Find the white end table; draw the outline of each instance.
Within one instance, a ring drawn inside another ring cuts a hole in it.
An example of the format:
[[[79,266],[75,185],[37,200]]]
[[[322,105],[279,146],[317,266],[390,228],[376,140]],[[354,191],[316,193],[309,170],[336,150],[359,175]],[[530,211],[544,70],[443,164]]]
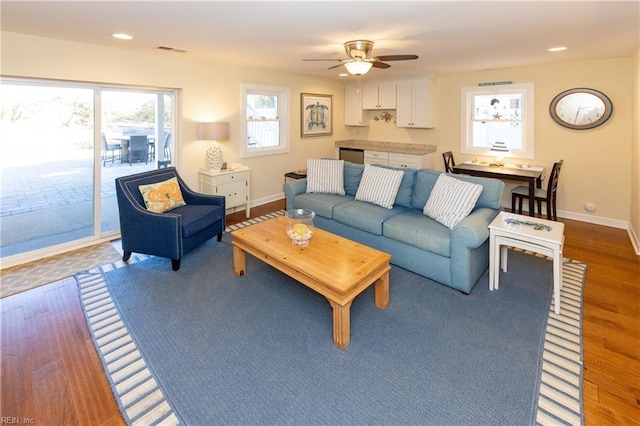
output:
[[[205,194],[225,196],[225,206],[227,210],[237,207],[243,206],[245,210],[247,219],[250,217],[250,169],[243,165],[238,165],[237,167],[218,171],[209,171],[205,169],[200,169],[199,173],[200,179],[200,192]]]
[[[497,290],[499,286],[500,264],[503,272],[507,273],[507,260],[508,246],[514,247],[548,256],[553,259],[554,302],[554,310],[556,314],[560,314],[560,292],[562,285],[562,251],[564,239],[564,223],[552,221],[511,213],[500,212],[489,226],[490,234],[489,290]]]

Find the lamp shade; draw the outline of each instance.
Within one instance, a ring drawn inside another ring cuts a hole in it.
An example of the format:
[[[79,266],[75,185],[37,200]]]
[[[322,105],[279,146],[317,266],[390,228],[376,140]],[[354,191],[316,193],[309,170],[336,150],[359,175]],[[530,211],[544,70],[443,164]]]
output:
[[[345,62],[345,66],[350,74],[357,75],[361,75],[365,74],[370,70],[372,66],[372,62],[358,61],[352,62]]]
[[[204,123],[198,123],[198,140],[213,140],[217,141],[229,139],[229,122],[206,122]]]

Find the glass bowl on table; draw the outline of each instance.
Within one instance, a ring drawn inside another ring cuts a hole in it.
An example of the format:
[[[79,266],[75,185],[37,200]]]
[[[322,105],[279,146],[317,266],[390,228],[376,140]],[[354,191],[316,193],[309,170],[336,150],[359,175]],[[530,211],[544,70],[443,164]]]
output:
[[[306,247],[314,232],[313,220],[315,216],[315,212],[307,209],[295,209],[284,212],[287,219],[286,230],[288,237],[292,240],[292,244],[298,247]]]

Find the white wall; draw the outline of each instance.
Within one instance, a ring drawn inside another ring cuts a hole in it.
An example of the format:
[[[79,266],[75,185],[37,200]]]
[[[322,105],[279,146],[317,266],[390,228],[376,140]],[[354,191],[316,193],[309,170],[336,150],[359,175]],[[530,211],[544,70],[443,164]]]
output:
[[[207,144],[196,140],[196,122],[212,120],[231,122],[231,140],[224,143],[225,159],[230,162],[241,162],[252,168],[252,200],[255,204],[281,195],[284,172],[305,167],[306,158],[335,155],[334,141],[352,138],[429,144],[438,146],[438,157],[442,151],[452,150],[459,162],[470,158],[460,155],[460,88],[490,81],[534,82],[535,86],[535,128],[536,150],[534,163],[548,167],[561,158],[565,160],[560,181],[558,208],[561,216],[623,228],[627,228],[632,216],[636,233],[640,229],[638,184],[638,117],[640,92],[638,80],[638,56],[614,59],[537,65],[524,67],[442,75],[438,78],[435,93],[435,129],[402,129],[381,121],[371,120],[370,128],[348,128],[343,126],[343,82],[274,72],[193,61],[185,54],[172,53],[152,55],[12,33],[2,32],[2,74],[6,75],[181,88],[182,133],[177,136],[179,154],[177,166],[189,184],[197,188],[197,170],[203,166]],[[290,87],[292,96],[291,153],[283,155],[245,159],[239,159],[241,98],[240,85],[245,82]],[[588,87],[600,90],[610,97],[614,106],[613,116],[605,125],[586,131],[569,130],[558,125],[549,117],[548,106],[553,97],[561,91],[575,87]],[[332,137],[300,138],[300,92],[332,94],[334,98],[334,133]],[[597,205],[597,211],[592,214],[582,208],[588,201]],[[361,80],[364,85],[373,76],[364,76]]]
[[[230,140],[220,143],[224,151],[224,157],[227,162],[240,162],[252,168],[251,202],[273,199],[282,193],[285,172],[306,167],[306,157],[334,156],[334,140],[347,138],[343,117],[343,87],[341,82],[262,70],[233,67],[190,60],[188,54],[172,53],[154,55],[6,32],[2,32],[2,74],[6,76],[34,77],[67,80],[86,81],[172,88],[179,88],[182,115],[179,119],[181,132],[176,137],[177,146],[178,170],[192,188],[198,190],[198,170],[204,166],[204,156],[209,143],[197,140],[197,123],[201,121],[228,121],[230,125]],[[291,91],[291,117],[290,140],[291,150],[289,154],[240,159],[241,83],[249,83],[289,87]],[[334,96],[334,134],[330,137],[300,138],[300,96],[301,92],[310,93],[330,94]]]
[[[552,164],[561,159],[565,160],[560,179],[558,199],[559,216],[623,228],[627,228],[630,216],[632,167],[638,167],[637,156],[635,163],[632,158],[633,134],[633,105],[638,96],[633,93],[633,61],[631,57],[612,59],[537,65],[522,67],[440,75],[437,81],[435,106],[436,129],[397,129],[392,125],[372,120],[369,129],[349,128],[352,137],[367,137],[374,140],[385,139],[438,145],[439,169],[445,170],[440,153],[451,150],[457,162],[471,159],[475,156],[460,155],[461,127],[461,87],[476,86],[482,82],[511,81],[515,83],[533,82],[535,86],[535,159],[525,161],[551,169]],[[549,115],[549,103],[559,92],[575,87],[587,87],[602,91],[611,99],[614,106],[613,116],[608,122],[598,128],[580,131],[567,129],[556,124]],[[506,184],[504,203],[510,206],[510,190],[517,184]],[[590,213],[583,208],[588,201],[597,205],[597,211]]]
[[[631,185],[631,190],[630,194],[631,200],[630,223],[629,232],[636,254],[640,255],[640,48],[635,54],[633,58],[633,67],[632,71],[633,81],[633,89],[634,99],[632,107],[633,127],[633,136],[631,162],[632,166]]]

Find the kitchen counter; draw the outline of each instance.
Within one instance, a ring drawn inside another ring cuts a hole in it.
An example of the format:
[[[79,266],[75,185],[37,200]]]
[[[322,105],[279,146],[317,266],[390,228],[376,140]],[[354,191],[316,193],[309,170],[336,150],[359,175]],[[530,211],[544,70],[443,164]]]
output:
[[[390,142],[382,141],[374,141],[349,139],[349,140],[335,141],[335,148],[349,148],[397,153],[417,155],[424,155],[436,152],[438,148],[434,145],[428,145],[409,143]]]

